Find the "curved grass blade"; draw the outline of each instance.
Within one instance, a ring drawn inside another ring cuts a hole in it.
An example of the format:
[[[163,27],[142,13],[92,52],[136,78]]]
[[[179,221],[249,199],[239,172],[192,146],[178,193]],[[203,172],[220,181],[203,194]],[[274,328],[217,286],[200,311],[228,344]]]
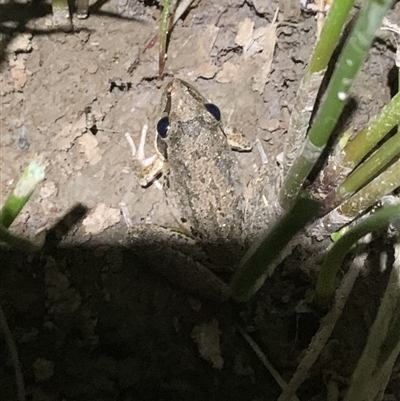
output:
[[[320,203],[313,200],[304,198],[300,198],[289,212],[270,230],[262,237],[260,241],[254,244],[245,255],[233,277],[231,285],[233,298],[239,301],[246,301],[253,295],[255,285],[271,263],[275,260],[294,236],[296,234],[305,227],[307,223],[318,214]]]

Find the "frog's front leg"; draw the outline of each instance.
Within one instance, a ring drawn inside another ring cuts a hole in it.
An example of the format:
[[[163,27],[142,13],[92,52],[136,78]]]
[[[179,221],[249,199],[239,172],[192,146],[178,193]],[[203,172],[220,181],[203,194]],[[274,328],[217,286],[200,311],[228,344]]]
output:
[[[157,153],[150,157],[146,158],[145,154],[145,150],[146,138],[148,130],[148,126],[145,124],[142,129],[139,144],[137,149],[130,135],[126,132],[125,136],[131,148],[133,157],[141,166],[140,179],[140,185],[143,187],[147,187],[150,183],[154,183],[160,190],[162,188],[161,184],[155,179],[164,172],[165,168],[165,161],[160,154]]]

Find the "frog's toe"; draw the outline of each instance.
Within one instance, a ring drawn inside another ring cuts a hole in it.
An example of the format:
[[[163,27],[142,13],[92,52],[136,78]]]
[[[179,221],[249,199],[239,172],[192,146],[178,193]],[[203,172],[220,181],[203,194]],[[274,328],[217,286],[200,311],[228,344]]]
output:
[[[247,140],[245,136],[239,133],[226,133],[226,138],[227,136],[228,143],[231,148],[231,149],[241,151],[248,151],[252,150],[252,146],[250,142]]]

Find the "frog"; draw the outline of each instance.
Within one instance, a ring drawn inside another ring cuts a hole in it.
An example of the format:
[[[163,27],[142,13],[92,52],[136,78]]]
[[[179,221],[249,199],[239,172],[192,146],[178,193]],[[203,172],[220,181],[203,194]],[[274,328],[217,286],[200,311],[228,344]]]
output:
[[[168,230],[163,227],[143,226],[132,227],[128,232],[129,243],[141,243],[150,255],[151,263],[157,266],[162,274],[173,276],[175,281],[187,288],[189,284],[195,287],[196,291],[209,294],[208,298],[229,299],[229,288],[221,278],[222,272],[229,276],[248,246],[249,239],[248,208],[248,188],[240,171],[237,158],[233,151],[248,152],[252,151],[252,145],[244,135],[231,132],[224,128],[220,110],[206,99],[194,86],[179,78],[174,78],[166,87],[161,99],[159,114],[154,141],[155,154],[143,171],[140,186],[147,187],[162,175],[165,200],[178,226],[178,230]],[[156,255],[157,250],[165,266],[161,267]],[[172,273],[164,274],[171,269]]]

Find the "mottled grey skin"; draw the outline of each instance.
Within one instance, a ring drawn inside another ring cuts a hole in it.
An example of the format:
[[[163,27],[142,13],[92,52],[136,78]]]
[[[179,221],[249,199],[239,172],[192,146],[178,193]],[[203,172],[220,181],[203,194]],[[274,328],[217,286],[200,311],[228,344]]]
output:
[[[240,240],[243,217],[244,198],[243,193],[245,186],[239,173],[236,158],[231,150],[226,136],[222,130],[221,124],[205,107],[206,100],[193,88],[176,79],[170,83],[166,90],[169,101],[169,115],[170,127],[165,142],[166,165],[164,186],[166,199],[176,217],[186,222],[192,234],[199,237],[206,242],[212,242],[216,240]]]

